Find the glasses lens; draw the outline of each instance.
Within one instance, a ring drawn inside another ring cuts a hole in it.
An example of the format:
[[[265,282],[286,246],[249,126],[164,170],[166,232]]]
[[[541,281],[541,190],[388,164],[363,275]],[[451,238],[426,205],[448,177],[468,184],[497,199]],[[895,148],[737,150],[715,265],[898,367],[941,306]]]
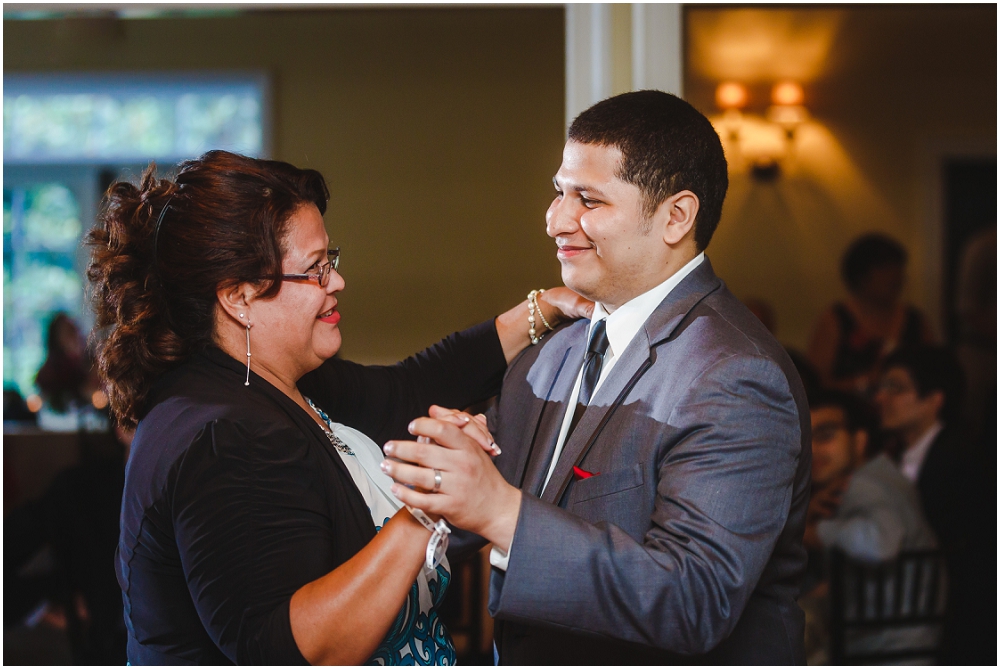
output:
[[[336,248],[328,251],[328,260],[331,265],[333,270],[337,270],[339,266],[340,254],[340,247]]]

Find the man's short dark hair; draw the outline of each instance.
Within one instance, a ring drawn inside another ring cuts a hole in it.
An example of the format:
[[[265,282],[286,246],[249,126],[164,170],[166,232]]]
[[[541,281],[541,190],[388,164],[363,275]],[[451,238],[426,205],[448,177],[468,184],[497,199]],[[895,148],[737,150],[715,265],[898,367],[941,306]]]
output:
[[[700,204],[695,223],[695,241],[699,250],[704,250],[708,245],[718,224],[728,184],[727,164],[719,136],[707,118],[682,99],[661,91],[646,90],[622,94],[597,103],[580,114],[569,128],[568,139],[575,142],[615,147],[621,151],[623,156],[617,177],[638,187],[643,196],[646,215],[651,215],[664,200],[682,190],[689,190],[697,196]]]
[[[870,233],[862,236],[853,241],[844,253],[841,263],[841,276],[848,289],[853,293],[860,290],[871,271],[877,268],[888,266],[894,266],[905,267],[908,257],[905,248],[897,241],[885,235],[878,233]]]
[[[941,392],[944,396],[944,402],[939,418],[946,424],[955,425],[960,420],[964,395],[965,380],[963,371],[955,355],[948,349],[942,346],[922,345],[898,350],[886,358],[883,367],[885,371],[895,368],[900,368],[906,371],[914,383],[918,396],[924,398],[934,392]]]
[[[823,388],[816,390],[809,395],[808,399],[810,410],[833,407],[839,409],[843,412],[847,429],[852,433],[862,430],[868,433],[870,438],[874,438],[877,432],[878,421],[876,413],[872,406],[856,395],[840,390]]]

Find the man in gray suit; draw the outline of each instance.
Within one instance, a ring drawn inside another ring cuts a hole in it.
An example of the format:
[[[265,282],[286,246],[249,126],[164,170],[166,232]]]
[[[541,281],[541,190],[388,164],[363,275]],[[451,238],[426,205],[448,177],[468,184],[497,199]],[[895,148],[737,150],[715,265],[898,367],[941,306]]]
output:
[[[718,136],[706,118],[681,99],[654,90],[622,94],[591,107],[574,120],[555,181],[556,196],[546,215],[547,233],[554,238],[565,284],[596,303],[593,318],[559,329],[511,363],[490,425],[503,452],[494,463],[459,427],[430,418],[416,420],[410,430],[442,445],[390,441],[386,453],[419,466],[387,462],[392,477],[419,490],[397,486],[399,497],[493,542],[490,610],[496,618],[499,659],[503,664],[803,663],[803,614],[795,603],[806,558],[802,540],[810,473],[809,412],[798,376],[781,346],[716,277],[704,252],[718,223],[727,185],[727,166]]]

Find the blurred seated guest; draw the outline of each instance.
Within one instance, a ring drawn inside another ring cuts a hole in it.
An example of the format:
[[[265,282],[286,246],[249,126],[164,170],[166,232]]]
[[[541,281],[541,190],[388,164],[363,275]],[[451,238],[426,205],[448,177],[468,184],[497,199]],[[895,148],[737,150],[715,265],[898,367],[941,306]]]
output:
[[[933,342],[933,334],[926,319],[916,307],[903,303],[902,296],[906,275],[907,252],[898,242],[882,234],[872,233],[856,239],[846,250],[841,262],[841,275],[849,294],[845,301],[835,303],[818,319],[808,350],[808,356],[820,374],[825,385],[866,395],[878,377],[884,358],[898,348]]]
[[[962,517],[960,510],[965,492],[965,469],[969,466],[967,445],[963,444],[960,422],[962,406],[963,380],[961,369],[954,355],[944,347],[921,346],[900,350],[886,359],[884,372],[875,396],[880,415],[882,429],[898,441],[899,467],[903,475],[917,487],[926,516],[942,545],[947,546],[971,519]]]
[[[465,407],[498,392],[507,363],[529,344],[529,303],[448,339],[395,366],[367,368],[334,358],[341,345],[337,294],[345,287],[322,217],[329,195],[322,175],[284,163],[214,151],[182,164],[175,180],[158,180],[152,165],[138,184],[112,183],[100,225],[90,235],[93,257],[88,274],[95,288],[97,326],[111,328],[98,360],[114,415],[126,428],[137,424],[126,471],[116,569],[123,595],[130,664],[229,663],[280,664],[454,664],[455,650],[436,612],[450,579],[447,561],[441,560],[447,528],[405,507],[389,492],[392,482],[378,467],[384,456],[378,444],[407,434],[407,425],[435,403]],[[558,295],[575,307],[585,302],[567,289],[554,289],[531,304],[550,323],[559,322]],[[476,420],[456,423],[486,450],[498,450]]]
[[[90,405],[92,393],[99,388],[96,373],[86,347],[85,338],[76,324],[67,314],[59,312],[55,315],[49,325],[46,338],[46,358],[36,377],[36,384],[41,392],[42,398],[53,411],[63,413],[69,410],[72,404]]]
[[[829,390],[815,393],[810,399],[812,434],[812,494],[807,515],[804,543],[810,552],[810,574],[813,578],[809,594],[799,601],[807,613],[807,651],[815,663],[824,656],[828,639],[827,597],[828,583],[824,572],[825,552],[837,548],[853,561],[872,564],[893,561],[901,551],[930,548],[935,545],[934,536],[923,515],[915,488],[900,472],[894,462],[884,452],[867,457],[877,430],[872,410],[860,398],[843,391]],[[851,639],[852,651],[863,652],[910,647],[927,631],[907,629],[878,632]]]
[[[813,489],[806,531],[806,545],[812,548],[838,548],[857,561],[875,563],[890,561],[902,550],[929,548],[934,545],[934,536],[922,512],[916,489],[886,453],[878,453],[868,458],[868,448],[876,430],[870,409],[859,399],[844,391],[829,390],[816,393],[810,400],[813,451],[812,472]]]
[[[897,352],[886,360],[884,374],[875,398],[880,410],[882,427],[898,438],[901,446],[900,467],[903,475],[916,484],[925,514],[946,554],[950,575],[949,617],[946,626],[942,660],[948,664],[979,664],[996,662],[994,639],[996,602],[995,572],[996,562],[996,470],[989,467],[984,452],[971,443],[961,419],[963,404],[963,374],[955,356],[946,348],[924,346]]]

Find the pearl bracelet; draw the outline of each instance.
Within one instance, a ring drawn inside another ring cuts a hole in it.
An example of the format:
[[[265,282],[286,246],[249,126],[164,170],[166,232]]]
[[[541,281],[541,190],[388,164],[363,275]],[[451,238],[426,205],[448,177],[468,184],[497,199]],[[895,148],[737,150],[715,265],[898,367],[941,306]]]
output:
[[[553,329],[544,316],[540,307],[537,302],[537,297],[544,293],[545,289],[531,290],[527,296],[529,313],[528,314],[528,334],[532,345],[536,345],[544,338],[544,334],[538,336],[535,325],[536,324],[535,315],[536,311],[542,323],[548,331]]]

